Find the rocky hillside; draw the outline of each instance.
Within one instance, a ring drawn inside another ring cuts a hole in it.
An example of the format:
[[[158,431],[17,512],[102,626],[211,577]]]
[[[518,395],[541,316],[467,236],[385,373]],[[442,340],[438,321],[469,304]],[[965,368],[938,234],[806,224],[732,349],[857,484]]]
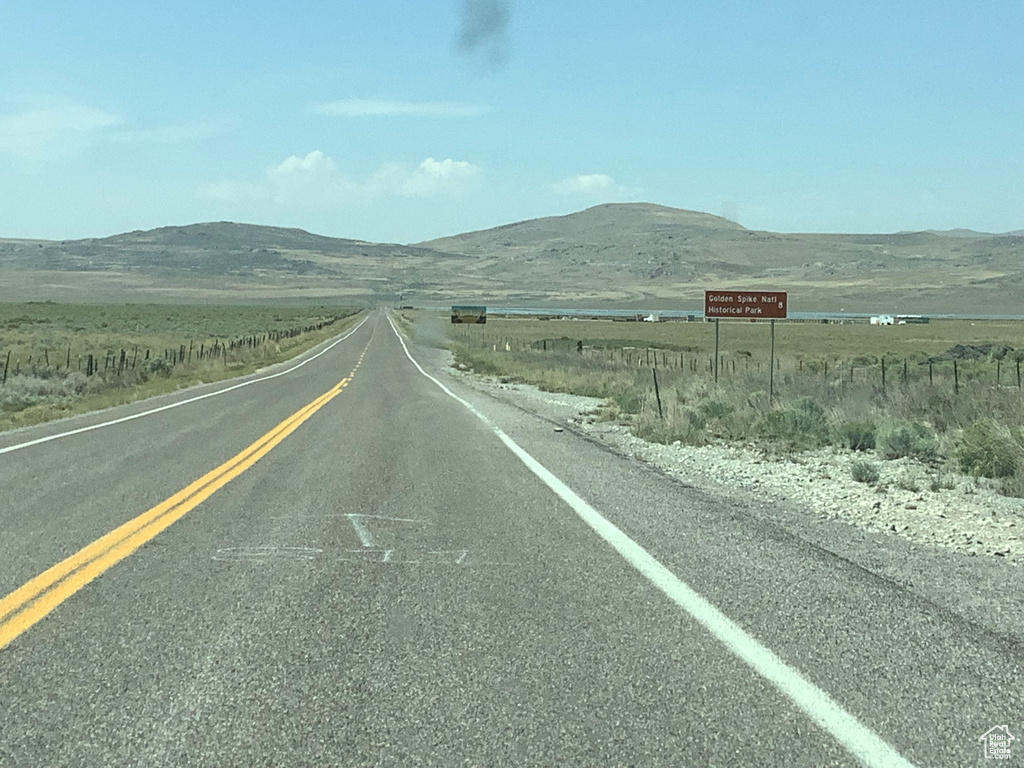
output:
[[[148,294],[172,297],[199,291],[219,299],[215,278],[230,278],[232,297],[352,297],[358,301],[433,304],[472,300],[492,305],[569,305],[670,308],[699,306],[704,289],[789,289],[791,309],[921,313],[1020,314],[1024,276],[1024,234],[986,235],[959,230],[955,234],[927,232],[884,234],[786,234],[751,230],[711,214],[647,204],[604,204],[566,216],[540,218],[411,245],[383,244],[320,236],[302,230],[218,222],[131,232],[104,238],[70,241],[0,240],[0,299],[32,299],[143,300]],[[81,273],[73,282],[59,275],[69,272]]]

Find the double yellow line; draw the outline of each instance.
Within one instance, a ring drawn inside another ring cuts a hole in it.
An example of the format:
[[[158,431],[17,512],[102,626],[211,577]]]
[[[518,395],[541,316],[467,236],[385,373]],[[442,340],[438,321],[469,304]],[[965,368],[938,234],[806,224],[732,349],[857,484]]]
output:
[[[100,538],[37,576],[0,600],[0,649],[5,646],[47,615],[66,599],[121,560],[127,557],[258,461],[343,390],[350,382],[366,353],[364,349],[353,371],[331,389],[283,421],[235,456],[159,504]]]

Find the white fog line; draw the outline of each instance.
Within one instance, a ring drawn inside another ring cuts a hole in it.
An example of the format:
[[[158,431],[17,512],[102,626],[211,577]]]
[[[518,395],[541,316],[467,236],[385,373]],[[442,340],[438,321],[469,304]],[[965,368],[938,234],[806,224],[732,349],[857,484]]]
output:
[[[684,582],[620,529],[609,521],[514,441],[501,429],[469,402],[455,394],[436,378],[427,373],[413,357],[389,315],[388,319],[408,358],[423,375],[485,423],[516,457],[569,506],[603,539],[653,584],[703,626],[736,656],[773,685],[810,719],[829,734],[864,765],[870,768],[913,768],[913,764],[904,758],[878,735],[833,700],[827,693],[810,682]]]
[[[324,354],[356,332],[368,319],[368,314],[352,329],[316,354],[283,371],[243,382],[218,390],[135,414],[64,432],[1,448],[0,455],[63,438],[123,423],[223,394],[257,383],[273,379],[291,373]]]

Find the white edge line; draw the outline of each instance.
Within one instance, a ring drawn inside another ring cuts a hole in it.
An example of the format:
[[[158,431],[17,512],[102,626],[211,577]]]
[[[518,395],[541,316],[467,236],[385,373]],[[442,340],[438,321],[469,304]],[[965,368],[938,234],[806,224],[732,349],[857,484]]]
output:
[[[292,367],[276,373],[243,382],[215,391],[127,416],[12,445],[0,449],[0,455],[59,439],[130,421],[230,392],[234,390],[291,373],[301,367],[322,355],[352,335],[370,318],[368,314],[353,328],[319,352],[309,357]]]
[[[828,733],[865,766],[872,768],[914,768],[912,764],[879,736],[833,700],[827,693],[810,682],[684,582],[620,529],[605,518],[520,446],[472,404],[455,394],[436,378],[427,373],[413,357],[389,315],[388,319],[408,358],[420,372],[485,423],[516,457],[569,506],[602,538],[647,579],[703,626],[736,656],[773,685],[810,719]]]

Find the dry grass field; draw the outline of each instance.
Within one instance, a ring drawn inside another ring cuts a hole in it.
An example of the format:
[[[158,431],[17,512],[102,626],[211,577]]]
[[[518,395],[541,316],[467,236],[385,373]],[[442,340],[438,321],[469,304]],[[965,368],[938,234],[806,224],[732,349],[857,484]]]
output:
[[[872,326],[866,323],[832,324],[780,320],[776,322],[775,334],[776,354],[781,358],[810,361],[847,361],[865,357],[918,360],[924,357],[939,355],[956,344],[971,345],[995,344],[1024,350],[1024,321],[1002,321],[933,320],[929,323],[897,326]],[[678,351],[710,355],[714,347],[715,323],[674,321],[653,323],[600,320],[540,320],[490,317],[484,326],[451,326],[455,338],[478,338],[501,344],[507,341],[532,344],[548,339],[553,350],[560,345],[571,346],[581,339],[587,347],[618,349],[628,347]],[[719,345],[721,354],[747,356],[767,361],[769,346],[769,323],[721,320],[719,327]]]
[[[600,417],[627,423],[638,436],[659,442],[701,445],[720,442],[759,446],[770,451],[796,452],[828,445],[855,451],[870,450],[885,458],[911,457],[972,475],[993,478],[1003,494],[1024,496],[1024,395],[1020,371],[1024,354],[1024,322],[938,321],[925,325],[879,326],[786,322],[776,323],[776,366],[770,378],[768,361],[769,323],[721,322],[718,381],[713,375],[714,323],[674,322],[550,321],[496,318],[481,326],[448,326],[448,337],[458,366],[502,380],[605,399]],[[436,332],[444,317],[405,312],[406,318],[427,335]]]
[[[239,376],[289,358],[342,331],[353,319],[356,311],[331,307],[306,308],[263,306],[118,305],[110,304],[80,305],[43,303],[0,304],[0,431],[137,400],[192,385]]]

